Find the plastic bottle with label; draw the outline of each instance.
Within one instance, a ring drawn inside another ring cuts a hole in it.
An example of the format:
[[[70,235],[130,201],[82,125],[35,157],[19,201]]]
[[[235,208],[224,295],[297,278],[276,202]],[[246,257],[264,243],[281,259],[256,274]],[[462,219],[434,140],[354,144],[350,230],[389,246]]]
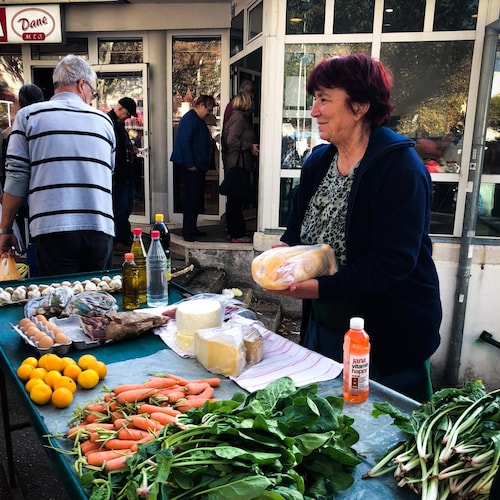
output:
[[[139,299],[139,280],[138,269],[134,259],[134,253],[124,253],[124,261],[122,265],[122,306],[124,310],[132,310],[138,308],[140,304]]]
[[[133,241],[131,247],[131,251],[134,255],[134,259],[138,269],[139,281],[139,298],[140,304],[147,304],[147,280],[146,257],[146,253],[142,237],[142,228],[133,228]]]
[[[146,257],[147,279],[147,304],[151,307],[159,307],[168,305],[168,291],[167,268],[167,259],[160,242],[160,232],[154,229],[151,233],[151,243]]]
[[[354,317],[350,319],[350,328],[346,333],[344,337],[343,350],[343,397],[346,402],[359,403],[366,401],[369,395],[369,374],[370,352],[370,343],[368,334],[364,329],[364,319],[359,317]]]
[[[164,214],[155,214],[155,221],[151,227],[150,234],[154,230],[158,230],[160,233],[160,240],[161,244],[166,256],[167,260],[167,277],[169,281],[171,278],[171,264],[170,237],[170,233],[167,226],[164,221]]]

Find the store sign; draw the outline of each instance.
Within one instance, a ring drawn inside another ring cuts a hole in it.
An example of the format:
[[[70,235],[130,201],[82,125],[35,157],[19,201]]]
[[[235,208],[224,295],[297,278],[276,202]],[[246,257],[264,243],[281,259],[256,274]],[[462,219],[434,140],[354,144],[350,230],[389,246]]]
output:
[[[14,6],[0,7],[0,43],[62,43],[62,33],[61,10],[59,5],[38,5],[36,6]]]

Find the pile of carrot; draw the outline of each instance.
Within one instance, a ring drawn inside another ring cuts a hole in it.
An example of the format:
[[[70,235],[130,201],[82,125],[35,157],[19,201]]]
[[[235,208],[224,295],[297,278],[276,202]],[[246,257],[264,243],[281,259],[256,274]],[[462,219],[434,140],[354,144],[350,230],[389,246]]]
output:
[[[107,472],[124,468],[126,459],[135,453],[140,445],[154,439],[166,425],[177,424],[177,415],[186,412],[192,408],[202,407],[206,401],[214,401],[214,389],[220,385],[220,379],[216,377],[196,380],[187,380],[172,373],[151,378],[141,383],[118,385],[104,395],[102,400],[90,403],[79,409],[79,422],[68,430],[66,436],[74,442],[73,450],[78,456],[76,467],[96,467]]]

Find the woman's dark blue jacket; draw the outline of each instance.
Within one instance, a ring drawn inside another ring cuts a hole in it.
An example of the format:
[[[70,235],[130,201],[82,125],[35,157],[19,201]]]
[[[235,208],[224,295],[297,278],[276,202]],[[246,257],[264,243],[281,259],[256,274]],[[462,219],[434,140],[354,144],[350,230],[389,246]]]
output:
[[[212,147],[211,136],[205,121],[199,117],[195,110],[190,110],[181,118],[175,138],[173,151],[170,160],[186,168],[196,166],[197,170],[201,172],[208,171],[210,164],[210,158],[212,151]]]
[[[390,373],[416,365],[429,358],[440,344],[439,328],[442,316],[438,277],[432,257],[432,243],[429,236],[432,187],[430,176],[414,149],[412,140],[383,127],[372,129],[368,146],[355,174],[348,202],[345,231],[347,263],[332,276],[319,277],[319,303],[346,302],[355,303],[357,313],[365,319],[365,327],[371,338],[373,363],[383,372]],[[300,244],[300,228],[308,203],[327,172],[336,150],[334,146],[326,144],[315,147],[301,170],[300,185],[296,191],[288,226],[281,240],[290,245]],[[310,301],[304,301],[303,328],[310,310]]]

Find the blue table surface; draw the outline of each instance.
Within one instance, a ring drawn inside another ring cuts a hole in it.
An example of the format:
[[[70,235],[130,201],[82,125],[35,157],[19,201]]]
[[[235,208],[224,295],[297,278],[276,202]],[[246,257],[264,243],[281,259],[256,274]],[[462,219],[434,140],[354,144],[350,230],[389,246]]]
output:
[[[24,358],[36,354],[31,346],[26,345],[19,335],[10,327],[9,323],[16,324],[24,315],[24,308],[18,305],[0,307],[0,345],[1,367],[8,382],[14,390],[42,444],[47,444],[47,435],[66,431],[74,410],[78,406],[82,406],[101,397],[103,387],[111,388],[121,383],[140,382],[157,373],[172,373],[189,378],[199,378],[211,375],[195,359],[183,359],[169,349],[158,336],[149,331],[137,338],[103,345],[86,350],[70,350],[67,355],[77,359],[84,353],[91,353],[108,365],[108,373],[105,379],[92,390],[86,391],[79,389],[76,393],[72,405],[65,409],[56,409],[52,405],[36,406],[31,401],[16,373],[17,368]],[[374,401],[388,401],[405,413],[410,413],[418,403],[372,381],[369,400],[360,404],[345,404],[344,413],[354,418],[354,426],[360,435],[360,441],[354,446],[364,461],[354,469],[355,484],[335,497],[340,499],[365,500],[368,490],[371,498],[390,499],[409,499],[415,497],[409,490],[399,488],[391,475],[365,481],[360,477],[370,469],[385,450],[405,438],[386,415],[377,419],[370,416]],[[88,494],[80,485],[73,467],[73,457],[45,448],[60,479],[72,497],[86,499]],[[232,381],[223,377],[215,396],[221,399],[229,399],[236,391],[244,391]],[[319,394],[341,396],[341,382],[340,378],[319,383]],[[187,290],[171,282],[169,293],[169,303],[175,303],[182,299]],[[72,443],[66,439],[55,439],[51,444],[64,450],[70,449]],[[39,279],[23,280],[23,284],[57,282],[57,276],[47,280]],[[88,279],[87,275],[68,275],[59,278],[71,281]],[[116,299],[120,305],[121,295],[116,293]],[[120,270],[111,270],[109,275],[117,274]],[[8,282],[13,287],[18,283]]]

